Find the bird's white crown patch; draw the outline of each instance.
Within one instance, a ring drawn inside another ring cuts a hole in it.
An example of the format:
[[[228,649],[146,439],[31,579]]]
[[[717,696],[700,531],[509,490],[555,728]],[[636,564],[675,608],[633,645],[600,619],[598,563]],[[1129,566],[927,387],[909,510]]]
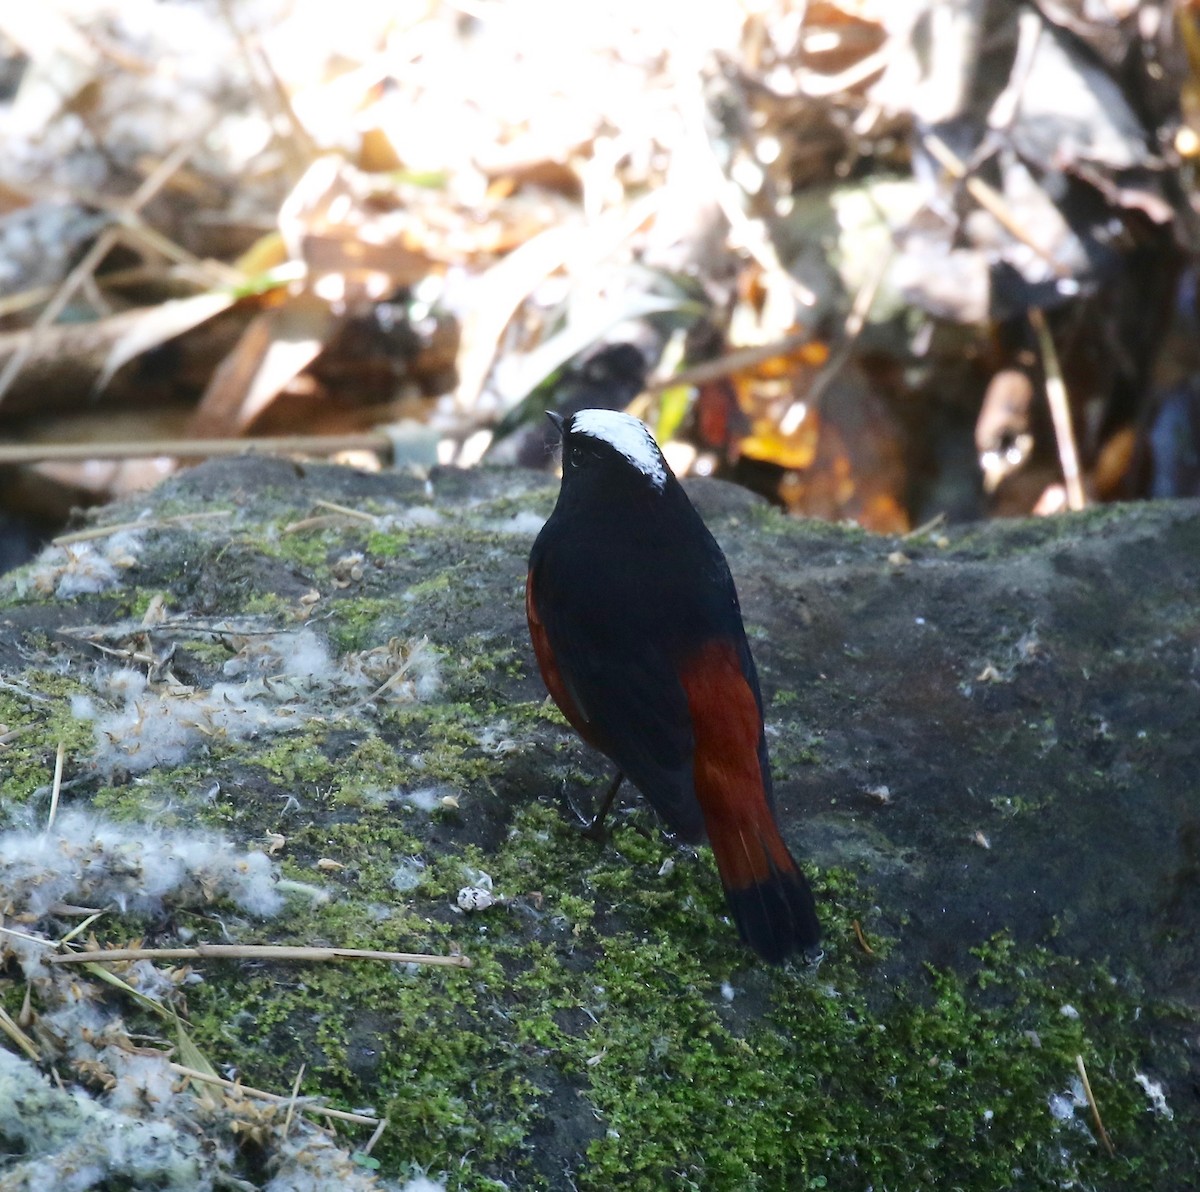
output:
[[[648,478],[655,489],[662,490],[667,478],[667,467],[661,452],[649,428],[640,420],[628,414],[606,409],[585,409],[575,414],[571,423],[571,432],[609,443],[636,469]]]

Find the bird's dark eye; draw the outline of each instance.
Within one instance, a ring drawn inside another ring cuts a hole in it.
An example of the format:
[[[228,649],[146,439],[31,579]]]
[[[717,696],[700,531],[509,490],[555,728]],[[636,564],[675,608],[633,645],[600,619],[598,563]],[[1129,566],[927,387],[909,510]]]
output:
[[[574,445],[569,450],[569,462],[572,467],[580,467],[584,460],[584,453],[581,447]]]

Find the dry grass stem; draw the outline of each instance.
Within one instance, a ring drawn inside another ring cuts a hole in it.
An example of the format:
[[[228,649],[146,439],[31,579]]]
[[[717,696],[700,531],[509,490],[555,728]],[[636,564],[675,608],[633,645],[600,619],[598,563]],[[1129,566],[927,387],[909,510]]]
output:
[[[859,921],[856,919],[852,921],[852,926],[858,943],[865,953],[869,955],[875,955],[874,949],[868,943],[863,930]]]
[[[19,726],[0,735],[0,747],[6,746],[20,736],[29,732],[40,726],[31,724],[29,725]]]
[[[229,510],[218,510],[179,515],[167,518],[124,523],[92,528],[58,536],[51,541],[53,546],[64,546],[107,537],[123,532],[138,532],[150,529],[161,529],[184,524],[194,521],[226,518],[231,515]]]
[[[185,162],[195,148],[195,141],[188,141],[180,144],[155,168],[129,199],[121,202],[116,215],[117,222],[105,229],[97,238],[82,259],[69,273],[33,324],[27,339],[10,358],[0,374],[0,402],[35,351],[40,333],[57,320],[75,294],[93,275],[96,269],[120,241],[122,231],[136,224],[138,211],[153,199]]]
[[[317,507],[326,509],[343,516],[374,525],[379,519],[374,515],[326,500],[317,500],[315,503]]]
[[[0,925],[0,933],[20,938],[28,942],[40,945],[49,948],[53,948],[58,945],[53,941],[8,927]]]
[[[283,1127],[283,1136],[287,1137],[298,1104],[299,1090],[306,1067],[306,1063],[301,1063],[293,1084],[291,1095]]]
[[[947,518],[945,512],[939,512],[927,521],[900,536],[902,541],[910,540],[922,537],[942,527],[946,522]]]
[[[192,1080],[218,1086],[248,1098],[280,1103],[292,1101],[293,1097],[255,1089],[230,1080],[170,1061],[168,1065],[172,1072]],[[320,1115],[336,1120],[377,1127],[387,1122],[374,1117],[334,1109],[317,1104],[300,1102],[299,1107],[302,1111]]]
[[[194,959],[226,959],[289,960],[305,962],[320,962],[353,959],[364,959],[390,963],[410,963],[446,967],[470,968],[473,962],[467,956],[445,956],[359,949],[274,945],[234,945],[200,944],[195,946],[171,948],[123,948],[58,954],[47,959],[54,964],[89,964],[95,962],[105,963],[143,959],[155,960]]]
[[[1057,353],[1042,310],[1032,306],[1028,312],[1029,320],[1037,338],[1045,377],[1046,396],[1051,411],[1069,509],[1077,511],[1084,508],[1087,502],[1082,482],[1068,396]]]
[[[25,1055],[36,1063],[40,1063],[42,1057],[36,1046],[20,1027],[2,1007],[0,1007],[0,1028]]]
[[[385,1131],[389,1123],[387,1118],[382,1118],[371,1137],[362,1149],[363,1154],[369,1155]]]
[[[1076,1055],[1076,1066],[1082,1081],[1084,1090],[1098,1133],[1106,1151],[1110,1157],[1115,1157],[1115,1149],[1110,1137],[1103,1124],[1099,1111],[1090,1083],[1082,1055]]]
[[[52,784],[51,799],[46,828],[48,832],[52,828],[56,817],[61,790],[65,757],[65,742],[60,741],[57,748]]]

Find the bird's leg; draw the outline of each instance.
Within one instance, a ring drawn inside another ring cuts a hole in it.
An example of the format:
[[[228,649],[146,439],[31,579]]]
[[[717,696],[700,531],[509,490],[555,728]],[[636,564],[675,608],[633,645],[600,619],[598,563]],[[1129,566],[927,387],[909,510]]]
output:
[[[592,840],[602,843],[606,840],[607,834],[603,825],[605,819],[613,804],[624,777],[622,772],[618,771],[607,789],[601,805],[589,824],[582,830],[582,834]]]

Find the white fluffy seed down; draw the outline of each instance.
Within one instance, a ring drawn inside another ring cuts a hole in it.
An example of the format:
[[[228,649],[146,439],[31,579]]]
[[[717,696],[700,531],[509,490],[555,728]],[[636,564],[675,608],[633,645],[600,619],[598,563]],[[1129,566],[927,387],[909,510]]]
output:
[[[95,696],[78,695],[72,699],[72,713],[79,719],[93,721],[95,734],[94,765],[102,774],[141,774],[160,765],[177,765],[210,741],[237,741],[291,730],[332,708],[415,702],[431,699],[441,687],[440,654],[426,639],[395,639],[373,649],[335,657],[324,640],[308,626],[296,631],[249,635],[223,668],[224,680],[209,688],[185,686],[170,682],[150,684],[144,671],[99,664],[92,680]]]
[[[283,907],[274,864],[263,852],[242,852],[220,836],[185,832],[169,833],[145,825],[117,824],[80,811],[67,810],[58,817],[52,829],[15,830],[0,834],[0,903],[39,920],[55,905],[116,906],[120,911],[146,915],[159,914],[166,903],[202,905],[224,896],[249,913],[269,918]]]

